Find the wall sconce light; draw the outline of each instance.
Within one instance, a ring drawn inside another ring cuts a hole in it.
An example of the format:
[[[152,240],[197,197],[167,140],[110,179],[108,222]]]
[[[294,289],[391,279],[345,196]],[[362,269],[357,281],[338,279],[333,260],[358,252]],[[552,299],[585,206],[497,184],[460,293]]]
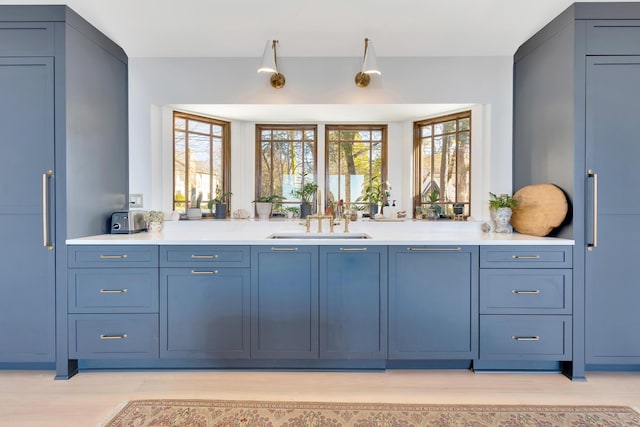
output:
[[[278,72],[277,65],[277,58],[276,45],[280,42],[277,40],[268,40],[264,50],[262,62],[257,72],[267,72],[272,73],[270,80],[271,86],[277,89],[279,89],[285,86],[286,80],[284,75]]]
[[[370,74],[382,75],[377,66],[377,61],[373,45],[368,38],[365,38],[365,47],[364,54],[363,63],[361,71],[356,74],[355,79],[355,84],[359,87],[365,87],[369,85],[370,81]]]

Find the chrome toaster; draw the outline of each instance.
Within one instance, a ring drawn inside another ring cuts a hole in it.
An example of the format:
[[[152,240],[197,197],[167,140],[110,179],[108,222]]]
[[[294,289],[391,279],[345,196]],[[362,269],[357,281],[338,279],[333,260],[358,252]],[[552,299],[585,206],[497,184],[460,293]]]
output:
[[[128,211],[122,211],[114,212],[111,217],[111,223],[110,228],[111,234],[129,234],[141,232],[146,230],[146,223],[144,219],[144,211],[136,210],[132,210]]]

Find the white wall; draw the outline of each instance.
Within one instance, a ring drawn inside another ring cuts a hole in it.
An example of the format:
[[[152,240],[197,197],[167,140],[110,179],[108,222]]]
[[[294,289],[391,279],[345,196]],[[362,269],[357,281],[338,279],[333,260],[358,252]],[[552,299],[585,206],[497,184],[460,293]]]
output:
[[[472,196],[472,216],[486,218],[488,192],[511,193],[512,57],[449,57],[403,58],[377,58],[384,75],[372,79],[371,85],[364,89],[355,86],[353,78],[361,61],[357,58],[280,58],[279,63],[288,80],[285,88],[278,90],[271,88],[266,77],[256,73],[258,58],[129,58],[130,192],[144,194],[145,209],[170,209],[170,193],[164,194],[171,185],[171,157],[162,143],[162,135],[170,131],[169,110],[162,107],[167,104],[352,104],[355,109],[360,104],[391,104],[472,103],[480,105],[473,109]],[[234,208],[242,207],[253,198],[254,142],[252,126],[236,122],[232,128],[232,186]],[[389,153],[389,177],[395,192],[403,194],[402,207],[409,208],[412,163],[410,157],[411,122],[390,124],[390,134],[400,135],[403,142],[401,150]]]

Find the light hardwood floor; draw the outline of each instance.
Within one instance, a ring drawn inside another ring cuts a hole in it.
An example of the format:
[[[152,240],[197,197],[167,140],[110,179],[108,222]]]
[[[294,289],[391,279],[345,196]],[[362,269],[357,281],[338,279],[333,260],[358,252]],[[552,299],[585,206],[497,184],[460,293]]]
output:
[[[391,370],[384,372],[227,372],[213,371],[109,372],[82,372],[68,381],[54,381],[52,371],[0,371],[0,426],[40,426],[55,427],[100,426],[118,406],[129,400],[151,398],[252,400],[281,400],[419,403],[583,405],[622,405],[640,408],[640,373],[613,373],[591,372],[587,374],[588,382],[573,382],[559,374],[521,374],[485,373],[477,374],[464,370]]]

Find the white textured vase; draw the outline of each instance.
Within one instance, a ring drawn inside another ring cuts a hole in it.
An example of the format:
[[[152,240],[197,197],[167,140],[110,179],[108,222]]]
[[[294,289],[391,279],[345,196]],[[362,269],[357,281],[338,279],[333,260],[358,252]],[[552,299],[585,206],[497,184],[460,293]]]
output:
[[[272,203],[268,202],[257,202],[255,203],[257,215],[259,219],[269,219],[271,213],[272,207]]]
[[[149,222],[147,226],[147,231],[150,232],[161,232],[163,224],[161,223],[163,222]]]
[[[499,208],[495,211],[494,216],[494,220],[496,225],[495,232],[502,233],[512,233],[513,229],[510,223],[511,218],[512,214],[512,209],[507,207]]]

